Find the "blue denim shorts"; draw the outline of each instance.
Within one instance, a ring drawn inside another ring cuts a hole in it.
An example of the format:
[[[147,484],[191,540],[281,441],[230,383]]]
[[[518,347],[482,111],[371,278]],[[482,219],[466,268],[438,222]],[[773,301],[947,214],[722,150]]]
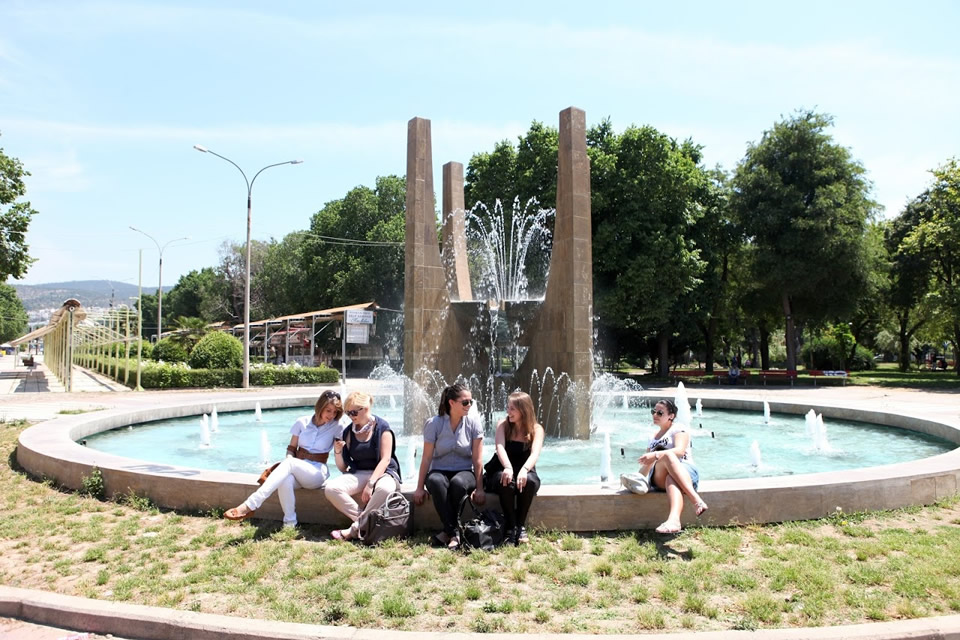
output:
[[[692,484],[695,491],[698,490],[699,474],[697,467],[691,463],[681,460],[680,463],[687,471],[691,479]],[[650,487],[650,491],[656,491],[663,492],[665,489],[654,484],[653,477],[656,464],[651,469],[648,475],[648,483]]]

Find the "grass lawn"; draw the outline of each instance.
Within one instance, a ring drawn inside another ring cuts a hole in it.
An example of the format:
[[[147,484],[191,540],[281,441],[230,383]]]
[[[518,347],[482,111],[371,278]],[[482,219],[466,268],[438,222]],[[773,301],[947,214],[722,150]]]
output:
[[[869,514],[837,514],[829,519],[780,525],[689,529],[678,536],[659,536],[649,531],[578,535],[536,530],[529,545],[465,554],[430,548],[425,533],[410,541],[395,541],[376,548],[329,540],[329,529],[308,526],[286,531],[273,522],[228,523],[217,516],[160,511],[134,495],[116,504],[69,492],[28,476],[14,466],[16,438],[25,423],[0,423],[0,578],[3,584],[95,598],[197,611],[297,622],[406,630],[613,633],[657,631],[752,629],[854,623],[938,615],[960,612],[960,498],[930,507]]]

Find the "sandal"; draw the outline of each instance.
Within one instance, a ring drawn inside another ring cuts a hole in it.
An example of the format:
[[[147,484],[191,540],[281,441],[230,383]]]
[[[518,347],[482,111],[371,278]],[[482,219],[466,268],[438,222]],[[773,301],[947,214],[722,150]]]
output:
[[[519,527],[517,531],[516,542],[518,544],[524,544],[529,543],[529,537],[527,531],[525,527]]]
[[[223,513],[223,518],[234,521],[242,521],[247,519],[251,517],[255,514],[256,510],[249,510],[245,513],[241,514],[237,508],[232,508]]]
[[[342,541],[348,541],[352,539],[351,530],[349,529],[342,530],[332,530],[330,534],[331,538],[335,540]]]
[[[458,535],[453,535],[447,544],[447,548],[454,551],[460,548],[460,539]]]
[[[708,505],[702,501],[698,501],[695,506],[695,515],[699,518],[704,512],[708,510]]]
[[[665,521],[655,529],[656,533],[663,534],[673,534],[680,533],[681,527],[679,523],[669,521]]]

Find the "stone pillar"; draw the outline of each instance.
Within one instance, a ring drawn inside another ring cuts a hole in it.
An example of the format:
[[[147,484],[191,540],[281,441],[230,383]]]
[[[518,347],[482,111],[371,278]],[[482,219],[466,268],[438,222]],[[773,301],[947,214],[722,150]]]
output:
[[[561,383],[561,398],[553,399],[551,390],[545,387],[541,392],[540,405],[555,408],[541,418],[548,433],[584,439],[589,437],[591,414],[589,394],[593,367],[591,205],[589,162],[587,154],[585,111],[571,107],[560,113],[557,202],[552,255],[546,295],[532,334],[530,350],[518,376],[518,382],[528,379],[534,369],[542,378],[548,366],[559,376],[564,372],[569,378],[569,384]]]
[[[441,212],[443,224],[443,261],[446,271],[448,288],[451,300],[458,301],[466,301],[473,300],[468,268],[465,228],[465,211],[463,165],[457,162],[449,162],[443,165],[443,191]]]

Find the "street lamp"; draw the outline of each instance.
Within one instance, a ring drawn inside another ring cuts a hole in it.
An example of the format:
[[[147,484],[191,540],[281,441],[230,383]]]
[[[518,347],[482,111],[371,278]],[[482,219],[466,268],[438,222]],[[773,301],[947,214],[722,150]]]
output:
[[[162,258],[164,249],[173,242],[189,240],[189,237],[182,237],[171,240],[161,246],[154,237],[141,230],[131,226],[128,228],[144,235],[153,241],[157,247],[159,252],[158,287],[157,336],[158,343],[161,339],[162,327]]]
[[[250,320],[251,236],[252,200],[252,188],[257,177],[265,170],[274,167],[288,164],[293,165],[302,163],[304,160],[293,160],[271,164],[260,169],[254,176],[252,180],[248,179],[246,173],[233,161],[201,145],[197,144],[193,147],[200,152],[212,154],[228,162],[240,171],[247,185],[247,212],[246,243],[244,307],[243,359],[242,388],[249,388],[250,332],[249,328]]]

